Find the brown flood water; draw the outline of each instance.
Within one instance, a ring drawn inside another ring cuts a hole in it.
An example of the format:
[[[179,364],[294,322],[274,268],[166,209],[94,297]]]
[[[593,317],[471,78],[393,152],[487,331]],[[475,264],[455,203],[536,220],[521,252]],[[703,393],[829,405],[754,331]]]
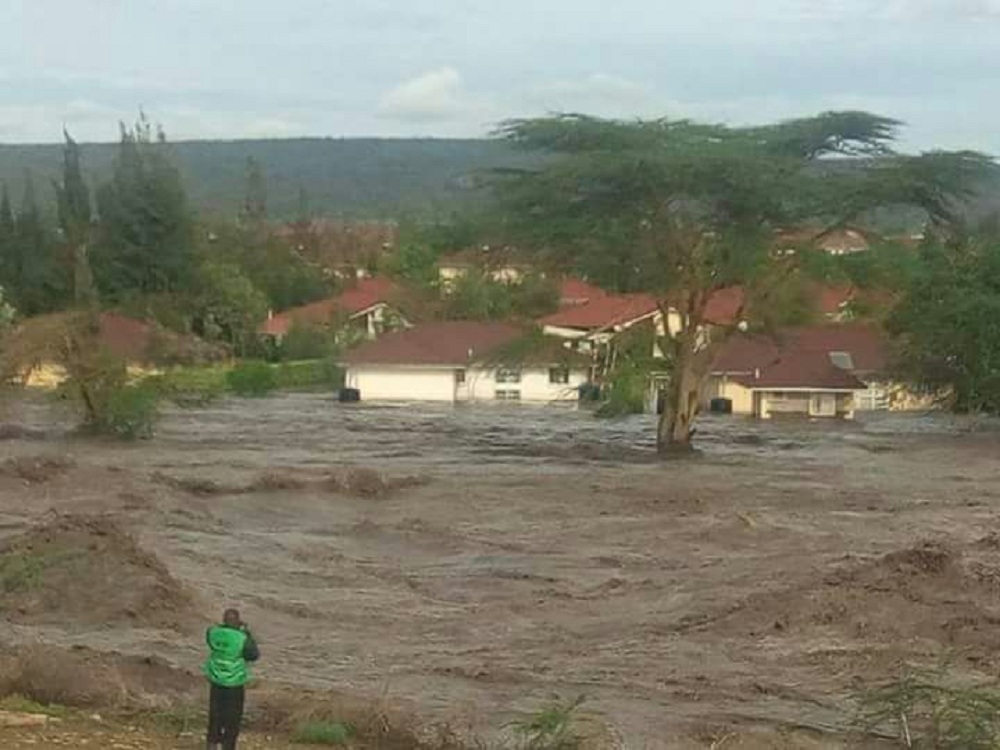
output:
[[[49,437],[0,441],[0,457],[66,454],[75,466],[50,481],[32,484],[0,475],[0,534],[13,537],[54,511],[110,514],[192,592],[206,621],[227,604],[239,605],[262,641],[261,678],[391,696],[435,719],[492,728],[554,697],[589,696],[588,706],[636,747],[665,747],[670,739],[735,727],[792,724],[826,730],[844,729],[851,720],[850,692],[861,684],[894,675],[905,661],[934,662],[946,651],[960,670],[995,675],[1000,657],[1000,441],[996,425],[940,417],[879,416],[853,424],[757,423],[736,419],[706,419],[699,425],[700,458],[660,464],[652,454],[652,417],[605,421],[568,408],[340,405],[327,396],[295,395],[169,412],[155,439],[133,445]],[[24,623],[0,622],[1,640],[15,644],[38,641],[161,656],[194,669],[201,659],[201,636],[126,622]],[[391,477],[419,475],[425,482],[376,499],[325,491],[318,480],[346,466],[368,466]],[[303,489],[193,495],[163,482],[162,476],[211,480],[221,487],[245,485],[267,470],[317,480]],[[49,417],[41,406],[17,406],[7,418],[39,428]]]

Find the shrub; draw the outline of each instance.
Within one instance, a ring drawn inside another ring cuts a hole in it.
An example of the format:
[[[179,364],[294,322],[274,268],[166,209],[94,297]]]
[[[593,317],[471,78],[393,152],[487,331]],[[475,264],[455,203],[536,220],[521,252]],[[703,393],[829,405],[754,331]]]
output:
[[[897,680],[879,686],[858,695],[860,725],[867,733],[877,730],[892,731],[906,747],[948,750],[991,750],[1000,744],[1000,692],[994,684],[986,685],[955,682],[943,669],[932,671],[911,670]]]
[[[115,389],[105,395],[102,409],[91,422],[89,426],[98,432],[127,440],[150,438],[159,412],[159,394],[155,388],[141,384],[125,385]]]
[[[511,726],[520,746],[528,750],[575,750],[581,746],[582,740],[574,729],[576,713],[585,700],[583,695],[573,701],[563,704],[553,704],[524,720],[515,722]]]
[[[353,727],[347,724],[340,722],[312,721],[299,726],[292,732],[291,739],[293,743],[300,744],[343,746],[347,744],[355,734]]]
[[[246,397],[263,397],[275,390],[278,386],[278,378],[276,370],[265,362],[254,361],[242,363],[238,365],[226,374],[226,383],[229,389],[235,394]]]
[[[310,390],[314,389],[333,390],[341,388],[344,383],[344,370],[331,359],[316,360],[285,363],[278,368],[277,375],[277,387],[284,390]]]
[[[328,328],[294,321],[280,344],[280,356],[282,360],[287,361],[321,359],[333,355],[336,350],[335,337]]]

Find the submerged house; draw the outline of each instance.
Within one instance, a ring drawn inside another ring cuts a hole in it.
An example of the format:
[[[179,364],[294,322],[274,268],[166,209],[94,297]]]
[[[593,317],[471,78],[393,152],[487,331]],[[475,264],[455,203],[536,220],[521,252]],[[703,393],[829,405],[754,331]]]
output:
[[[791,414],[813,417],[853,418],[857,410],[890,409],[888,394],[891,388],[886,378],[887,346],[884,336],[874,327],[861,325],[819,325],[786,329],[772,334],[738,334],[731,337],[716,356],[711,375],[702,392],[703,407],[762,418]]]
[[[338,327],[360,338],[373,339],[385,331],[407,325],[407,321],[391,303],[397,292],[396,284],[388,279],[380,277],[359,278],[336,296],[287,310],[277,314],[271,314],[258,330],[259,335],[270,338],[279,344],[295,324],[310,327]]]
[[[345,360],[347,387],[357,389],[362,400],[462,402],[493,401],[556,402],[578,400],[580,388],[590,380],[590,359],[572,351],[557,340],[539,340],[519,326],[507,323],[456,321],[429,323],[386,334],[376,341],[366,343],[347,353]]]

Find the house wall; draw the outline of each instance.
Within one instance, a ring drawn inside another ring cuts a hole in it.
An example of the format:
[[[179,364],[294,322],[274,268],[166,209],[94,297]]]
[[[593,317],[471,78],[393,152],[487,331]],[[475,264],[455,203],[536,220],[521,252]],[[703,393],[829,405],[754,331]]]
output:
[[[349,366],[345,376],[345,386],[359,389],[362,400],[373,400],[438,401],[451,402],[455,401],[455,386],[454,370],[450,368],[422,368],[373,365],[369,366]]]
[[[731,400],[733,407],[733,413],[739,415],[752,415],[754,411],[753,391],[729,379],[725,376],[710,376],[702,389],[702,408],[707,411],[713,398],[725,398]]]
[[[578,400],[578,387],[588,382],[588,374],[585,368],[570,369],[568,383],[563,384],[549,383],[549,367],[522,368],[519,383],[497,383],[495,370],[490,368],[466,368],[464,384],[456,381],[456,368],[432,367],[427,368],[384,365],[349,366],[346,375],[346,386],[359,389],[362,400],[443,401],[497,401],[497,391],[517,392],[520,401],[535,402],[574,401]]]
[[[764,419],[790,414],[822,418],[833,418],[854,419],[854,393],[816,390],[814,391],[757,391],[757,416]],[[817,403],[818,398],[823,399],[822,403]]]

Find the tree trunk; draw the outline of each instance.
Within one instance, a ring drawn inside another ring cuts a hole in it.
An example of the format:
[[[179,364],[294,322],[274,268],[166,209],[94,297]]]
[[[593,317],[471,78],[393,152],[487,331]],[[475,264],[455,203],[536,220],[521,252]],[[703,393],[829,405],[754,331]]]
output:
[[[683,357],[678,363],[668,389],[663,411],[659,419],[657,438],[657,451],[663,455],[690,452],[693,448],[692,442],[694,422],[698,412],[701,377],[697,374],[689,357]]]
[[[96,296],[93,277],[88,255],[88,247],[86,243],[81,243],[74,247],[73,258],[73,279],[75,300],[77,304],[88,305],[96,302]]]
[[[693,450],[694,423],[699,411],[702,386],[710,370],[718,346],[708,340],[698,325],[678,332],[672,341],[673,369],[657,431],[657,449],[660,454],[688,453]]]

